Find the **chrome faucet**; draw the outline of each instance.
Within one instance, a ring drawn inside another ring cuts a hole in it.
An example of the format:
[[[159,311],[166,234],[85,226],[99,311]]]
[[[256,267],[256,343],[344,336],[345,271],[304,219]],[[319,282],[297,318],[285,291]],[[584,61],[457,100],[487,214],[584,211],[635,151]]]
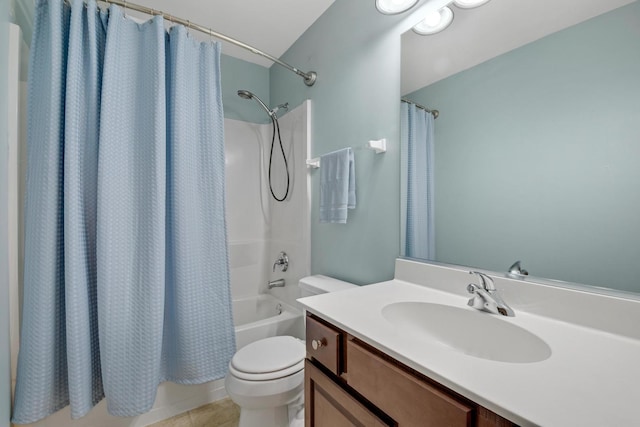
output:
[[[513,311],[500,296],[491,277],[483,273],[476,271],[470,271],[469,274],[476,274],[480,280],[480,285],[477,285],[471,282],[467,287],[467,291],[474,296],[468,301],[468,305],[476,309],[489,312],[489,313],[498,314],[505,316],[515,316]]]
[[[287,255],[284,251],[281,251],[278,256],[278,257],[273,265],[273,272],[275,272],[276,268],[276,266],[279,266],[282,272],[286,272],[288,268],[289,264],[289,259]]]

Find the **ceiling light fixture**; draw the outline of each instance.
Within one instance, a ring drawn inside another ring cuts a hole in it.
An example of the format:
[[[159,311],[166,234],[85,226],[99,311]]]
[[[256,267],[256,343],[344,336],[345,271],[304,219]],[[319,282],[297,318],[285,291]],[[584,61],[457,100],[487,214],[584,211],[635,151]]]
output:
[[[483,5],[489,1],[491,0],[454,0],[453,3],[455,6],[464,9],[468,9],[478,7]]]
[[[392,15],[401,13],[406,11],[413,7],[419,0],[376,0],[375,3],[377,10],[381,13],[388,15]]]
[[[438,10],[428,13],[423,20],[413,27],[413,31],[421,35],[431,35],[439,32],[447,28],[453,20],[453,12],[450,8],[446,6]]]

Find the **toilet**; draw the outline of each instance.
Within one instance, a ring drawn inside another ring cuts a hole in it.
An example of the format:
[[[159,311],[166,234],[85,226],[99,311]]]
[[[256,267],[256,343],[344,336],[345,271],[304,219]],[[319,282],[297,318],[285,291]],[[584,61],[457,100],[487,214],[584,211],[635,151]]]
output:
[[[225,379],[225,387],[229,397],[241,408],[239,427],[291,427],[304,425],[304,362],[306,349],[304,341],[290,336],[275,336],[256,341],[240,349],[233,357],[229,365],[229,371]],[[320,275],[304,277],[299,281],[300,293],[302,297],[343,290],[351,289],[357,285]]]

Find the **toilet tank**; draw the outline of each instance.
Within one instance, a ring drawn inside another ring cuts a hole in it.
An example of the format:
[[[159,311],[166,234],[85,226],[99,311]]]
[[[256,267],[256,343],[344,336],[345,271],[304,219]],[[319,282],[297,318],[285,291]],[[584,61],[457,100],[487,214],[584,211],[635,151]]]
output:
[[[303,277],[299,282],[300,292],[300,296],[304,297],[343,290],[352,289],[358,285],[322,275],[314,275],[312,276]]]

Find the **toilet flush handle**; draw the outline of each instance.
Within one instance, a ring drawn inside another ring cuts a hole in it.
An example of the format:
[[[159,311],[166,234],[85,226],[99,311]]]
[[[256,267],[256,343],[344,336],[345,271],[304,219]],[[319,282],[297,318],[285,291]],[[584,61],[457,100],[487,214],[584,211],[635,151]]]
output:
[[[322,338],[318,340],[314,339],[311,344],[313,349],[316,350],[317,350],[327,345],[327,340],[324,338]]]

